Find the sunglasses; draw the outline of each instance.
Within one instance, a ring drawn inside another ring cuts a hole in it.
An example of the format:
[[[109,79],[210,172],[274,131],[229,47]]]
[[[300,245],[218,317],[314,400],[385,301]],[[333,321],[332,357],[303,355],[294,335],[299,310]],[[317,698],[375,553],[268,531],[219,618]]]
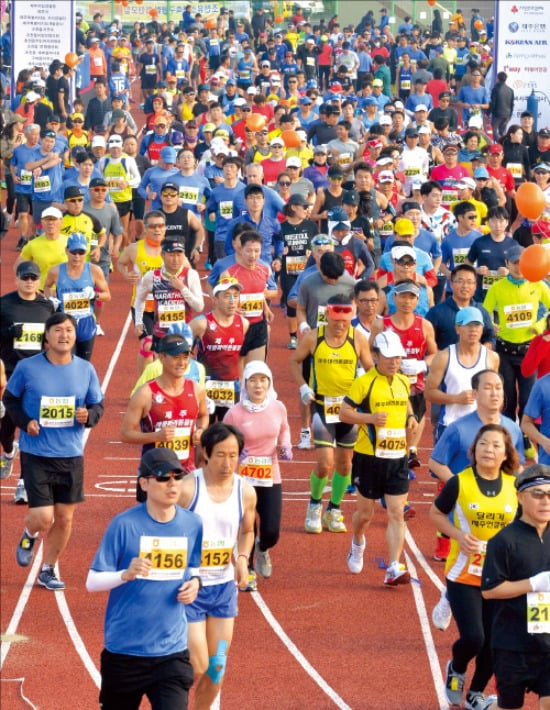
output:
[[[161,195],[165,197],[178,197],[178,193],[176,192],[162,192]]]
[[[78,255],[83,256],[87,253],[86,252],[85,250],[78,249],[76,250],[69,250],[69,253],[72,255]]]
[[[329,313],[336,314],[350,314],[354,311],[351,305],[327,305],[326,309]]]
[[[469,220],[474,220],[478,217],[477,216],[476,214],[472,215],[466,215],[466,218]]]
[[[333,240],[328,237],[320,237],[313,239],[311,243],[313,247],[314,246],[319,246],[334,245],[334,240]]]
[[[241,111],[244,112],[250,112],[253,110],[250,108],[243,108],[245,107],[241,108]]]
[[[94,190],[92,191],[101,192],[107,192],[108,187],[95,187],[90,189]]]
[[[84,122],[80,119],[73,119],[73,124],[83,123]]]
[[[266,135],[269,133],[266,131],[258,131],[257,134],[260,135]]]
[[[278,185],[279,184],[281,186],[290,186],[290,181],[279,181]]]
[[[161,229],[165,227],[165,223],[150,223],[146,225],[147,228],[154,229]]]
[[[183,473],[173,473],[172,475],[168,474],[163,475],[159,476],[147,476],[144,478],[152,479],[160,483],[166,483],[171,480],[180,481],[184,478],[185,474]]]
[[[162,128],[166,127],[166,124],[162,123],[158,123],[154,125],[156,126],[154,127]]]
[[[415,261],[408,259],[401,259],[395,262],[401,266],[413,266],[417,263]]]
[[[526,491],[533,499],[541,501],[546,497],[549,501],[550,499],[550,491],[545,491],[538,489],[534,489],[536,490],[528,490]]]
[[[34,274],[30,273],[28,273],[20,276],[19,277],[20,280],[27,281],[35,281],[39,280],[39,277]]]
[[[331,181],[343,181],[343,176],[330,176],[329,179]]]
[[[85,198],[81,197],[76,197],[74,198],[69,198],[65,200],[66,202],[75,203],[83,202]]]

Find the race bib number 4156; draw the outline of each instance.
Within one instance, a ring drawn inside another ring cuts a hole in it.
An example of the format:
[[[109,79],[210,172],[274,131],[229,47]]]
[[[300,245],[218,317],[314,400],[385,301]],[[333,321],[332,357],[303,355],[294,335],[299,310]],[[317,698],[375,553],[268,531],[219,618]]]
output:
[[[147,577],[138,577],[151,581],[173,580],[182,579],[187,565],[187,537],[163,537],[141,536],[139,556],[151,560],[152,567]]]

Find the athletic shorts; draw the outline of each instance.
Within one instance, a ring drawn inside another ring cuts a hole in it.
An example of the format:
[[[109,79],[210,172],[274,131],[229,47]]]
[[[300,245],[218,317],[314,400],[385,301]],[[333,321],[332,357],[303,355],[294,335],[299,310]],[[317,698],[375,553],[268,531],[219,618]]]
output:
[[[363,497],[370,499],[378,499],[385,495],[402,495],[407,493],[409,489],[409,477],[407,456],[399,459],[384,459],[355,451],[353,456],[352,465],[352,482]]]
[[[72,504],[84,501],[83,486],[83,457],[71,457],[55,458],[39,456],[25,452],[21,452],[21,469],[28,497],[29,507],[34,508],[54,505],[55,503]]]
[[[141,90],[151,90],[156,88],[157,82],[157,78],[156,74],[145,74],[140,78],[141,84]]]
[[[237,588],[234,581],[232,580],[225,583],[203,586],[200,590],[194,602],[185,606],[187,621],[191,623],[203,621],[208,617],[225,618],[233,618],[238,615]]]
[[[249,328],[248,328],[240,353],[243,357],[249,352],[255,349],[263,346],[267,346],[268,338],[268,331],[267,322],[264,318],[264,320],[250,324]]]
[[[132,188],[132,200],[131,207],[135,220],[143,220],[145,212],[145,200],[138,192],[137,188]]]
[[[350,449],[354,447],[357,439],[358,430],[356,425],[340,422],[327,424],[318,405],[314,404],[312,407],[312,420],[311,424],[312,432],[315,448],[337,447]]]
[[[524,693],[531,691],[542,697],[550,697],[550,652],[544,653],[526,653],[497,649],[493,649],[493,665],[496,681],[499,707],[509,710],[522,708],[524,704]]]
[[[28,213],[32,214],[32,194],[20,193],[16,193],[16,197],[17,213]]]
[[[411,404],[413,412],[416,416],[418,421],[420,422],[426,414],[426,403],[424,395],[424,392],[420,392],[413,395],[410,395],[409,400]]]
[[[155,657],[143,657],[112,653],[105,649],[101,652],[101,687],[99,697],[100,706],[105,710],[120,710],[124,708],[138,708],[144,693],[150,699],[152,707],[161,707],[165,710],[185,710],[188,706],[188,692],[193,682],[193,670],[189,660],[189,654],[187,650],[165,656]]]
[[[127,200],[129,201],[113,202],[121,218],[130,213],[132,208],[132,200]]]
[[[153,331],[154,321],[154,312],[150,311],[144,311],[143,315],[144,335],[151,335]],[[132,320],[135,324],[135,309],[133,305],[130,308]]]

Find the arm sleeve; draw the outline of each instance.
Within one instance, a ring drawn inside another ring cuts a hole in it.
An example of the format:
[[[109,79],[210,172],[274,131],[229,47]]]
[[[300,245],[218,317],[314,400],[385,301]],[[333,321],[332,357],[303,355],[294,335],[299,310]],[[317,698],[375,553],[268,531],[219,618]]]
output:
[[[15,425],[22,430],[26,432],[28,424],[32,418],[25,413],[21,399],[10,392],[9,389],[6,389],[3,396],[3,402],[8,413]]]
[[[143,314],[145,305],[145,301],[147,294],[150,290],[150,282],[152,278],[152,272],[150,271],[146,273],[137,286],[134,305],[135,313],[135,325],[143,325]]]
[[[129,185],[133,188],[137,188],[140,184],[141,178],[136,162],[133,158],[127,158],[128,177],[128,181]]]
[[[123,570],[115,571],[104,571],[102,572],[91,569],[89,570],[86,582],[86,588],[88,592],[99,592],[108,591],[124,584],[125,582],[121,577]]]
[[[87,405],[88,413],[88,420],[85,426],[87,428],[91,428],[95,426],[99,421],[103,415],[104,411],[104,406],[103,402],[95,403],[96,404]]]
[[[186,299],[187,302],[194,311],[201,312],[204,308],[204,300],[202,292],[202,288],[199,275],[197,271],[190,269],[187,276],[188,288],[191,293]]]
[[[452,476],[445,484],[442,490],[434,502],[434,504],[439,511],[447,515],[453,510],[457,500],[459,492],[459,480],[457,476]]]

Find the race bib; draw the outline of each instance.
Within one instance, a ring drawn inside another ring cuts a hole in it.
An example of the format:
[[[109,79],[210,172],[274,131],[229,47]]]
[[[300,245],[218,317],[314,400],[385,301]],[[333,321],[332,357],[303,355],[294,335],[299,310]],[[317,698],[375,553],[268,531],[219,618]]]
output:
[[[550,592],[529,592],[527,595],[527,631],[529,634],[536,633],[550,633]]]
[[[395,459],[402,458],[406,453],[406,436],[404,428],[391,429],[391,428],[382,427],[377,430],[377,443],[375,451],[375,456],[379,458],[388,459]]]
[[[317,321],[317,327],[321,326],[326,325],[327,321],[326,314],[326,306],[318,306]]]
[[[410,90],[411,88],[411,81],[410,79],[406,79],[401,81],[401,89],[404,90]]]
[[[185,71],[182,69],[176,69],[175,75],[178,80],[180,79],[184,79],[186,74],[185,75]]]
[[[184,461],[189,459],[191,444],[191,431],[190,427],[176,427],[175,430],[174,437],[171,441],[159,442],[155,442],[155,449],[160,447],[172,450],[180,461]]]
[[[42,396],[40,402],[40,409],[39,422],[40,426],[47,428],[60,428],[73,426],[75,413],[75,396],[63,397],[56,397]]]
[[[246,317],[260,317],[263,313],[264,293],[240,294],[240,309]]]
[[[453,248],[452,252],[453,262],[455,266],[466,263],[466,259],[469,249],[467,248]]]
[[[206,394],[207,398],[214,402],[216,406],[231,408],[235,403],[235,381],[207,380],[205,384]]]
[[[468,566],[468,573],[477,577],[481,577],[483,565],[485,560],[487,543],[486,541],[479,541],[479,550],[475,553],[470,556]]]
[[[179,196],[183,204],[194,206],[198,203],[200,190],[199,188],[184,186],[179,186]]]
[[[205,568],[205,572],[210,574],[223,572],[231,562],[231,558],[233,546],[231,539],[222,538],[215,540],[203,540],[201,560],[201,568]]]
[[[98,56],[94,57],[94,64],[96,67],[100,67],[103,65],[103,61],[101,56]]]
[[[340,153],[337,158],[337,162],[341,167],[345,168],[352,164],[353,160],[353,156],[352,153],[344,152],[346,153]]]
[[[253,456],[248,456],[239,466],[239,474],[252,485],[263,487],[271,487],[273,484],[272,457],[267,456],[263,457]]]
[[[34,179],[34,192],[38,193],[47,192],[51,190],[51,181],[49,175],[42,175],[39,177]]]
[[[488,274],[483,275],[482,280],[482,289],[487,290],[490,286],[501,278],[503,278],[495,271],[488,271]]]
[[[508,305],[503,307],[505,321],[505,325],[509,328],[522,328],[531,326],[534,321],[534,308],[532,303],[525,303],[524,304]]]
[[[420,174],[422,170],[418,167],[413,167],[405,169],[404,173],[406,177],[413,177]]]
[[[115,192],[119,191],[123,189],[121,184],[123,177],[119,176],[109,177],[106,180],[110,192]]]
[[[187,565],[187,537],[164,537],[140,536],[139,558],[149,559],[153,565],[147,577],[138,575],[138,578],[148,581],[162,581],[183,579],[185,569]]]
[[[454,202],[458,200],[458,194],[457,190],[445,190],[445,188],[442,192],[442,204],[447,206]]]
[[[185,321],[185,306],[183,302],[176,302],[158,303],[158,323],[160,327],[165,329],[169,328],[172,323]]]
[[[13,349],[23,351],[41,351],[42,339],[45,329],[45,325],[42,323],[22,323],[22,334],[18,338],[14,338],[13,343]]]
[[[220,201],[219,205],[219,209],[220,215],[223,219],[232,219],[233,213],[233,201]]]
[[[20,177],[21,185],[26,186],[31,186],[32,184],[32,178],[33,176],[32,171],[29,171],[22,169],[20,173]]]
[[[296,275],[302,272],[305,268],[307,261],[307,255],[301,256],[286,256],[285,260],[287,273],[291,275]]]
[[[78,320],[79,319],[91,315],[92,311],[91,302],[89,297],[85,297],[83,291],[78,292],[73,292],[63,293],[62,297],[63,301],[63,311],[71,315]]]
[[[155,75],[157,74],[157,70],[156,65],[152,64],[151,65],[147,65],[145,68],[145,73],[148,75]]]
[[[507,163],[505,167],[510,171],[512,175],[515,179],[519,179],[523,177],[523,165],[520,163]]]
[[[306,57],[306,65],[309,66],[315,66],[316,64],[316,62],[315,57],[308,57],[310,56]]]
[[[323,406],[324,408],[324,416],[326,424],[333,424],[338,423],[341,421],[339,417],[340,410],[343,399],[343,396],[332,396],[334,397],[324,396]]]

